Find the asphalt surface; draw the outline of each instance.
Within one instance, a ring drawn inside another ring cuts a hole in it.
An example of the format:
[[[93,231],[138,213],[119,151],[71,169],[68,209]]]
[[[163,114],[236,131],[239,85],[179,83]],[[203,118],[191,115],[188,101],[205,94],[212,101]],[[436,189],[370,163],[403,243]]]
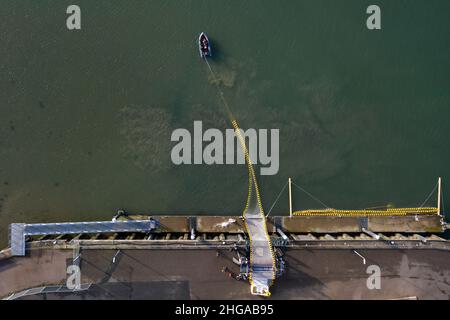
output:
[[[270,299],[396,299],[415,296],[419,299],[450,299],[450,250],[420,249],[401,250],[397,249],[380,249],[358,250],[359,256],[351,249],[292,249],[284,253],[287,266],[287,272],[275,281]],[[248,281],[237,280],[233,278],[238,272],[238,267],[231,260],[235,253],[227,250],[170,250],[123,250],[118,253],[114,250],[81,250],[81,269],[82,283],[95,283],[89,290],[72,294],[68,293],[54,293],[30,296],[25,299],[262,299],[251,295]],[[0,291],[2,295],[16,285],[16,289],[21,289],[39,286],[43,283],[65,283],[65,267],[72,262],[72,251],[35,250],[26,258],[13,258],[0,261]],[[369,277],[368,266],[379,266],[380,274],[380,289],[368,289],[367,282]]]

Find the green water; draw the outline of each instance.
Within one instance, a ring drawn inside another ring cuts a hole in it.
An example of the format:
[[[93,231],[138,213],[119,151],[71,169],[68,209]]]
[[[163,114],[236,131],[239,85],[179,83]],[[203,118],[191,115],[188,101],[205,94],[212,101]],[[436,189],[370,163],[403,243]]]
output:
[[[400,207],[421,205],[441,175],[445,184],[450,178],[450,150],[447,143],[450,132],[450,38],[450,1],[376,1],[382,11],[382,31],[368,31],[365,25],[365,10],[372,1],[274,1],[270,0],[238,1],[76,1],[82,12],[82,31],[67,31],[65,22],[67,6],[73,1],[1,1],[0,16],[0,245],[5,246],[7,225],[12,222],[40,222],[109,219],[119,207],[134,212],[177,214],[241,214],[246,197],[247,173],[245,166],[174,166],[170,160],[170,135],[176,127],[192,128],[193,120],[202,120],[204,127],[229,128],[221,103],[209,76],[207,67],[198,56],[195,37],[204,30],[211,38],[215,56],[209,63],[223,80],[221,87],[242,128],[280,128],[280,169],[278,175],[259,177],[264,207],[268,209],[289,177],[333,208],[364,208],[392,203]],[[321,207],[295,188],[295,208]],[[288,212],[287,196],[285,192],[272,212],[279,215]],[[435,205],[435,195],[428,204]]]

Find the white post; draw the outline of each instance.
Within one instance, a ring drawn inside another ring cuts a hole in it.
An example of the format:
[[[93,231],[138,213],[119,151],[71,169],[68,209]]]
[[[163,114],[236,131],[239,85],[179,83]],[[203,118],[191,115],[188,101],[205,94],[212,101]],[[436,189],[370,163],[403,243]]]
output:
[[[438,180],[438,205],[437,212],[439,216],[441,213],[441,177],[439,177]]]
[[[290,216],[291,218],[293,213],[292,210],[292,193],[291,182],[291,178],[288,178],[289,190],[289,208]]]

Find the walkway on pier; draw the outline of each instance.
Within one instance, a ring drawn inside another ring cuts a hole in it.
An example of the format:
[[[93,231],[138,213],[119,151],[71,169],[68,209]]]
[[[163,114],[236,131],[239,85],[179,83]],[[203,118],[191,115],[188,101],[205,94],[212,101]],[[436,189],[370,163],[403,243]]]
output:
[[[14,223],[10,225],[10,245],[13,256],[25,256],[26,236],[49,235],[80,234],[107,233],[134,232],[148,232],[155,228],[156,228],[156,221],[151,219],[149,220],[108,221],[80,222],[56,223],[24,224],[25,223]]]

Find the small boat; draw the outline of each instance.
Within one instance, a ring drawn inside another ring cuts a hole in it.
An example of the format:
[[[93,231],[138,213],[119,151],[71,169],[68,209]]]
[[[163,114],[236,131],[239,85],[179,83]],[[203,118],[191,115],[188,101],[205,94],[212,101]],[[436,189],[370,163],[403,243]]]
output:
[[[200,57],[203,58],[210,57],[212,56],[211,45],[210,47],[210,42],[207,36],[203,31],[199,36],[198,42]]]

